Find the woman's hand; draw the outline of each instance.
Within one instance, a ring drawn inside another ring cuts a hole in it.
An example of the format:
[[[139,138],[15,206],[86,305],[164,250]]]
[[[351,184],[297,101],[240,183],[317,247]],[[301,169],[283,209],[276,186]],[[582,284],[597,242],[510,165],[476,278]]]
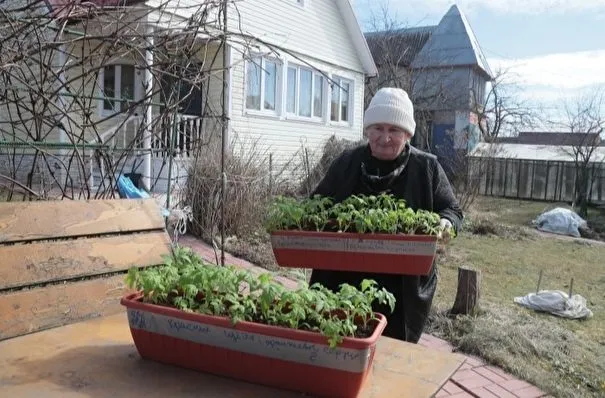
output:
[[[445,218],[441,218],[440,223],[438,235],[438,238],[443,240],[443,241],[447,242],[452,236],[453,225],[452,225],[451,221]]]

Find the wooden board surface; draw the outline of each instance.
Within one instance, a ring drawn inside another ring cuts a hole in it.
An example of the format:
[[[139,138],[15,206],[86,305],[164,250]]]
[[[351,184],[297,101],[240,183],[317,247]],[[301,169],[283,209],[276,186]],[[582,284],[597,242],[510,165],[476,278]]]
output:
[[[158,205],[154,199],[131,199],[117,200],[92,200],[88,201],[74,200],[22,202],[0,202],[0,242],[9,242],[91,235],[98,234],[157,229],[163,229],[165,225]]]
[[[28,244],[0,245],[0,289],[25,286],[37,283],[60,280],[68,278],[101,274],[116,271],[126,270],[132,266],[144,266],[160,264],[163,260],[161,256],[170,252],[170,244],[167,233],[153,231],[148,233],[142,233],[104,237],[46,242],[36,242]]]
[[[125,292],[124,273],[107,278],[100,278],[77,282],[53,285],[45,287],[21,290],[10,293],[0,294],[0,340],[66,324],[79,320],[116,313],[123,307],[118,302]]]
[[[278,390],[143,360],[139,357],[130,334],[125,313],[84,322],[0,342],[0,363],[4,365],[0,376],[0,397],[89,398],[121,397],[138,398],[161,398],[168,397],[191,398],[248,398],[269,397],[300,398],[302,394],[282,390]],[[464,360],[464,356],[439,351],[383,337],[379,340],[373,372],[359,398],[427,398],[433,396],[460,366]]]

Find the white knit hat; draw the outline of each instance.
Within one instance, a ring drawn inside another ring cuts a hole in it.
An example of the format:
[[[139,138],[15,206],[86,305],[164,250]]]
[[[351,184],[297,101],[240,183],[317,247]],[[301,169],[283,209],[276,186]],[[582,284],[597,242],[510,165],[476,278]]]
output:
[[[413,136],[415,132],[416,124],[414,118],[414,114],[413,105],[407,93],[401,88],[381,88],[374,96],[365,112],[364,119],[364,129],[373,124],[384,123],[400,127],[408,132]]]

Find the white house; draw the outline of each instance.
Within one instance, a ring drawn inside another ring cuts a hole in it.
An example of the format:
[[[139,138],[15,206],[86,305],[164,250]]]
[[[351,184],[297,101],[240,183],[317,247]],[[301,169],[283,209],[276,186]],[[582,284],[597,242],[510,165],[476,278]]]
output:
[[[350,0],[241,0],[228,3],[228,45],[224,48],[218,38],[222,14],[218,2],[187,0],[101,0],[86,2],[67,0],[48,0],[47,4],[57,22],[70,21],[63,37],[77,37],[76,31],[86,24],[88,32],[112,32],[123,20],[136,21],[136,30],[146,35],[147,45],[133,45],[130,52],[124,44],[116,50],[107,51],[112,44],[106,40],[96,48],[94,39],[67,41],[57,59],[64,72],[59,77],[69,82],[69,96],[63,98],[62,106],[67,110],[69,123],[64,122],[44,136],[50,141],[67,142],[69,125],[84,130],[84,141],[124,148],[131,146],[142,149],[139,169],[147,185],[162,190],[166,186],[153,183],[168,174],[161,158],[169,144],[170,130],[178,131],[173,146],[181,164],[191,155],[192,143],[211,132],[218,133],[219,125],[205,116],[210,108],[214,115],[220,115],[226,103],[227,136],[256,142],[272,154],[276,164],[287,160],[304,145],[311,150],[320,148],[326,139],[333,135],[354,140],[361,139],[365,77],[376,75],[377,70],[354,11]],[[183,82],[179,87],[190,94],[188,101],[179,108],[176,127],[170,120],[155,124],[161,129],[149,127],[162,111],[162,101],[175,91],[168,72],[159,80],[156,71],[162,68],[162,54],[152,45],[170,35],[176,36],[202,18],[207,22],[197,36],[196,60],[187,60],[192,71],[198,68],[208,71],[208,79],[201,84],[202,89]],[[86,154],[91,161],[85,178],[97,185],[101,174],[90,149]],[[96,109],[89,116],[77,111],[77,97],[93,98]],[[78,54],[84,54],[90,73],[78,74],[84,66],[78,64]],[[91,4],[98,11],[114,15],[113,19],[104,18],[102,13],[90,13]],[[133,163],[124,159],[125,169],[116,173],[128,172]],[[226,80],[226,95],[222,97],[224,76]],[[223,75],[224,61],[228,67]],[[87,126],[95,124],[94,132]]]

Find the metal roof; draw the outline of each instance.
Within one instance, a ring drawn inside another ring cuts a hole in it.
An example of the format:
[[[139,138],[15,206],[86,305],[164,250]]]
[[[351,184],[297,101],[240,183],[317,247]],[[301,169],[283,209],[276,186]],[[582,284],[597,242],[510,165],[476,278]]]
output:
[[[537,145],[502,143],[491,144],[489,143],[479,143],[468,156],[471,157],[489,157],[497,159],[513,159],[526,160],[574,162],[573,150],[574,146]],[[605,162],[605,147],[598,146],[593,148],[587,146],[586,149],[594,149],[591,158],[591,163]]]
[[[452,5],[451,7],[433,31],[429,39],[412,63],[411,67],[417,69],[435,67],[460,66],[465,66],[472,65],[476,66],[492,79],[493,74],[468,21],[456,5]]]
[[[436,26],[425,26],[419,27],[398,29],[390,31],[378,31],[364,33],[373,56],[378,66],[385,64],[396,64],[400,66],[409,67],[414,59],[426,43]]]
[[[599,133],[571,132],[519,132],[518,136],[512,137],[499,137],[494,141],[497,143],[512,143],[534,145],[569,145],[573,146],[592,145],[599,145],[601,140]]]

